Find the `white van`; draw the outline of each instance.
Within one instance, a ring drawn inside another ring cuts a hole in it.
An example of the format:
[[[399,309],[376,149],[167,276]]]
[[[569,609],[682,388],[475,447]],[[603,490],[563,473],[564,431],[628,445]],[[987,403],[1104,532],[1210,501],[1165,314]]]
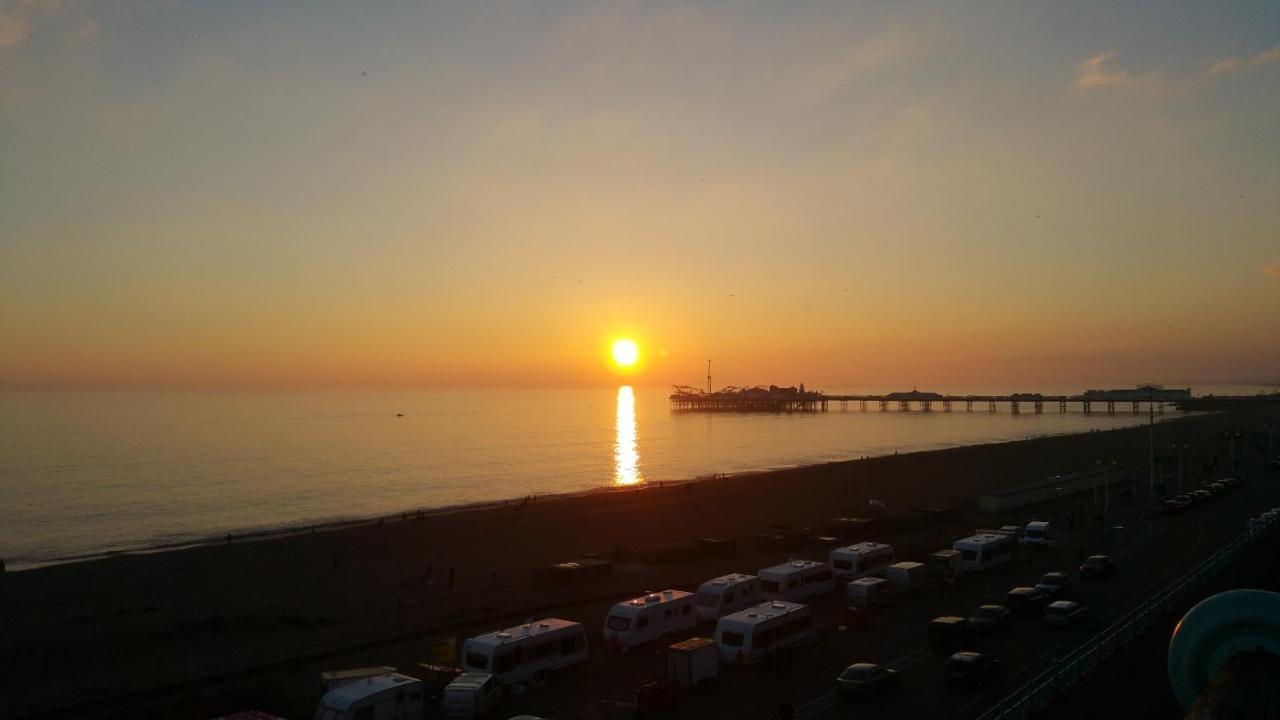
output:
[[[443,690],[440,702],[442,717],[472,720],[480,718],[491,712],[501,701],[501,687],[493,675],[486,673],[463,673],[455,677]]]
[[[780,647],[792,647],[813,638],[812,617],[808,606],[794,602],[776,601],[762,603],[754,607],[725,616],[718,620],[714,638],[722,660],[727,663],[738,662],[749,664],[763,659],[766,653]]]
[[[1046,547],[1052,545],[1053,541],[1052,536],[1052,528],[1050,523],[1046,521],[1032,521],[1027,523],[1022,541],[1026,545]]]
[[[586,660],[588,649],[585,629],[580,623],[554,618],[548,618],[519,626],[491,632],[467,639],[464,643],[461,663],[465,672],[489,673],[495,676],[500,684],[518,683],[533,678],[541,679],[547,674]]]
[[[648,593],[640,597],[617,603],[610,610],[605,619],[602,633],[605,640],[610,646],[625,650],[670,634],[692,629],[696,622],[693,592],[667,589],[659,593]]]
[[[956,540],[951,548],[961,553],[961,569],[966,572],[983,571],[999,565],[1012,559],[1015,541],[1011,536],[992,533],[983,533]]]
[[[761,591],[764,598],[772,600],[783,600],[797,602],[805,600],[816,594],[831,592],[834,588],[833,576],[830,567],[827,563],[808,560],[792,560],[785,563],[761,569],[758,574],[761,584]]]
[[[396,673],[387,673],[343,684],[325,693],[313,716],[313,720],[405,720],[424,717],[424,685],[419,679]]]
[[[757,576],[739,573],[733,573],[706,581],[698,587],[695,597],[695,614],[698,620],[711,620],[736,611],[758,604],[761,600],[760,580]]]
[[[845,581],[871,576],[879,576],[896,561],[894,549],[891,545],[871,542],[861,542],[831,550],[829,556],[830,564],[836,577]]]

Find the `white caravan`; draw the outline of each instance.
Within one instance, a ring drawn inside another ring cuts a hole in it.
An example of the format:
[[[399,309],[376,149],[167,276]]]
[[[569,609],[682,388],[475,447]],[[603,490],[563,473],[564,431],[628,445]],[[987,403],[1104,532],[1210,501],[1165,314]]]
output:
[[[961,567],[966,572],[983,571],[999,565],[1012,559],[1015,541],[1011,536],[992,533],[983,533],[956,540],[951,549],[961,552]]]
[[[693,592],[667,589],[659,593],[648,593],[640,597],[615,604],[606,616],[602,634],[607,644],[625,650],[670,634],[692,629],[696,623]]]
[[[443,690],[440,702],[442,717],[475,720],[484,716],[493,710],[501,702],[502,689],[495,677],[487,673],[463,673],[455,677]]]
[[[706,581],[698,587],[695,597],[695,614],[698,620],[710,620],[758,604],[761,600],[760,580],[757,576],[739,573],[733,573]]]
[[[836,577],[846,581],[871,576],[880,576],[895,560],[894,549],[891,545],[871,542],[861,542],[831,550],[829,556],[830,564]]]
[[[1027,523],[1022,540],[1023,544],[1046,547],[1052,545],[1052,528],[1050,523],[1046,521],[1033,521]]]
[[[424,717],[424,685],[419,679],[396,673],[386,673],[343,684],[325,693],[314,715],[312,720],[406,720]]]
[[[758,574],[761,582],[761,589],[763,597],[770,600],[803,601],[814,595],[829,592],[834,589],[833,576],[830,567],[827,563],[808,560],[792,560],[785,563],[761,569]]]
[[[813,637],[812,618],[809,607],[803,604],[781,601],[761,603],[757,606],[728,615],[718,620],[714,638],[723,661],[749,664],[763,659],[766,653],[780,647],[791,647],[805,642]]]
[[[550,618],[476,636],[465,641],[462,654],[462,665],[465,672],[491,673],[502,684],[518,683],[533,678],[541,679],[548,673],[585,661],[588,653],[586,631],[580,623],[554,618]]]

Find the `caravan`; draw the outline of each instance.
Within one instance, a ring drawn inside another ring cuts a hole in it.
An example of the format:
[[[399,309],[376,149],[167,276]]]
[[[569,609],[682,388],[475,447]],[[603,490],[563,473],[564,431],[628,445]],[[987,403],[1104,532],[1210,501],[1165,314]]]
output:
[[[324,694],[312,720],[407,720],[425,717],[423,684],[419,679],[396,673],[387,673],[342,684]]]
[[[549,618],[519,626],[483,634],[466,640],[463,647],[462,665],[466,672],[491,673],[503,684],[518,683],[531,678],[541,678],[551,672],[587,660],[587,641],[585,629],[580,623],[554,618]]]
[[[1012,559],[1015,540],[1008,535],[983,533],[956,540],[953,544],[953,549],[960,552],[962,570],[966,572],[983,571],[999,565]]]
[[[762,603],[754,607],[720,618],[714,636],[723,662],[738,662],[749,664],[763,659],[768,652],[781,647],[792,647],[807,641],[814,636],[811,612],[808,606],[798,603],[778,601]]]
[[[700,585],[695,596],[695,614],[698,620],[711,620],[736,611],[758,604],[761,600],[760,580],[756,576],[738,573],[733,573],[708,580]]]
[[[762,569],[758,573],[761,583],[762,594],[766,599],[797,602],[805,600],[814,595],[829,592],[834,589],[833,575],[827,563],[808,560],[792,560],[785,563]]]
[[[862,542],[831,550],[829,556],[830,564],[836,577],[846,581],[871,576],[881,576],[895,561],[894,548],[888,544],[869,542]]]
[[[696,621],[693,611],[695,597],[691,592],[667,589],[659,593],[648,593],[640,597],[615,604],[606,617],[602,634],[607,644],[625,650],[672,633],[693,629]]]

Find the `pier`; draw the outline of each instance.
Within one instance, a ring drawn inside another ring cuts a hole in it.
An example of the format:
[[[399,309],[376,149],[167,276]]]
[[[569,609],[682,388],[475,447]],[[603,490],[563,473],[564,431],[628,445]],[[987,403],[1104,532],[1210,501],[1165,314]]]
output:
[[[1089,390],[1073,395],[1030,393],[1015,393],[1004,395],[952,395],[916,390],[883,394],[829,395],[819,391],[808,391],[801,385],[797,387],[760,386],[747,388],[729,387],[714,392],[686,386],[676,386],[670,396],[671,410],[678,412],[827,412],[833,403],[838,403],[841,411],[848,411],[851,404],[859,411],[948,412],[962,408],[966,412],[998,412],[1005,409],[1012,414],[1043,413],[1046,406],[1061,413],[1076,410],[1088,414],[1101,411],[1111,416],[1127,408],[1134,414],[1145,412],[1164,413],[1167,406],[1178,407],[1191,401],[1191,389],[1167,389],[1157,386],[1142,386],[1134,389],[1114,390]]]

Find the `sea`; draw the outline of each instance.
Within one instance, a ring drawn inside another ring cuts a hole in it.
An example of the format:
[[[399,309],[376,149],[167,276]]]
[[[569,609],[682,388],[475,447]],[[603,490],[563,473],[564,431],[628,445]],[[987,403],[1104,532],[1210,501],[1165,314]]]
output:
[[[950,413],[847,408],[831,402],[829,412],[784,414],[676,413],[669,408],[667,388],[622,386],[598,389],[445,390],[292,392],[8,392],[0,394],[0,556],[10,571],[122,552],[152,550],[347,521],[520,498],[741,473],[865,457],[1121,427],[1147,422],[1146,415],[1066,412],[1050,404],[1043,414],[954,410]],[[1252,394],[1266,387],[1193,388],[1196,394]],[[829,393],[878,392],[883,389],[824,388]],[[984,393],[983,389],[939,389],[943,392]]]

